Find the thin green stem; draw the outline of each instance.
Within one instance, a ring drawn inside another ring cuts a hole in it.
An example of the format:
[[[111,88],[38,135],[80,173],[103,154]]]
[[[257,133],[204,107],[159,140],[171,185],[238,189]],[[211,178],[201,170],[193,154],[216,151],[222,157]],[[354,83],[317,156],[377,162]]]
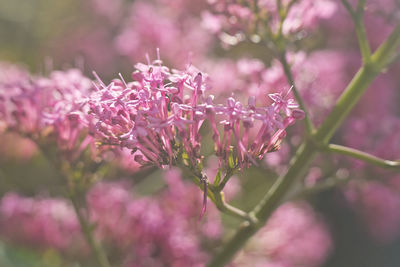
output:
[[[219,186],[216,186],[208,182],[207,181],[207,186],[210,190],[207,190],[207,196],[215,205],[220,211],[226,214],[249,222],[252,224],[257,223],[257,219],[250,214],[225,202],[223,194]],[[201,181],[202,177],[208,180],[207,176],[203,173],[197,173],[197,174],[193,172],[187,167],[183,164],[179,164],[179,166],[184,172],[201,190],[204,190],[203,184]]]
[[[286,40],[283,34],[283,25],[286,18],[292,6],[296,1],[292,0],[286,7],[282,7],[281,1],[277,0],[277,7],[279,12],[280,20],[278,29],[277,34],[273,36],[273,42],[276,47],[277,52],[277,56],[283,67],[284,72],[288,82],[292,87],[293,93],[301,109],[305,112],[305,116],[304,121],[307,133],[310,135],[314,130],[314,126],[307,111],[306,107],[298,90],[295,84],[293,75],[291,69],[287,60],[286,49]]]
[[[293,197],[289,198],[292,200],[298,199],[302,199],[308,196],[309,196],[334,188],[338,186],[343,185],[350,181],[350,178],[345,178],[331,177],[311,187],[307,187],[295,193]]]
[[[215,202],[214,202],[217,208],[222,212],[237,218],[248,221],[252,224],[257,224],[258,222],[257,218],[246,212],[233,206],[232,206],[225,202],[223,191],[222,193],[219,189],[219,188],[211,184],[208,185],[208,186],[211,192],[214,194]]]
[[[248,239],[254,235],[266,222],[274,210],[283,200],[290,188],[304,176],[315,157],[318,152],[318,147],[328,143],[330,139],[358,101],[375,77],[386,67],[400,42],[400,23],[385,42],[382,44],[371,58],[371,62],[361,67],[337,102],[334,108],[322,124],[314,134],[303,142],[291,163],[289,168],[285,175],[280,176],[260,202],[251,213],[255,214],[259,221],[256,225],[248,223],[241,226],[232,239],[223,246],[221,251],[217,252],[208,264],[209,267],[221,267],[228,263],[239,250],[244,246]]]
[[[72,203],[80,225],[83,234],[91,249],[94,256],[95,256],[96,260],[100,267],[111,267],[110,263],[109,263],[106,255],[101,245],[96,242],[94,237],[90,226],[81,212],[77,199],[76,194],[72,192],[70,181],[71,181],[67,174],[62,171],[63,169],[60,163],[55,160],[53,156],[48,153],[46,147],[45,147],[37,142],[36,143],[41,153],[48,162],[58,173],[68,187],[69,191],[68,195]],[[34,142],[36,140],[32,139]]]
[[[110,263],[109,263],[106,255],[100,245],[100,244],[96,242],[93,235],[92,228],[86,219],[84,215],[83,215],[75,195],[72,192],[69,196],[74,208],[76,214],[78,218],[82,231],[100,267],[111,267]]]
[[[283,52],[280,57],[280,61],[283,67],[285,75],[289,83],[292,87],[293,94],[294,94],[297,101],[301,109],[305,112],[305,116],[304,120],[306,128],[307,133],[310,134],[314,131],[314,126],[311,120],[308,112],[300,94],[298,91],[294,81],[293,75],[291,71],[291,69],[287,61],[286,56],[286,52]]]
[[[383,159],[362,151],[352,148],[344,146],[333,144],[329,144],[326,148],[327,151],[355,158],[373,165],[383,168],[396,170],[400,170],[400,161],[395,161],[387,160]]]
[[[357,6],[357,10],[355,11],[347,0],[341,0],[343,4],[352,18],[352,19],[354,23],[357,37],[362,57],[364,63],[368,63],[370,60],[371,55],[371,51],[365,28],[363,21],[363,16],[365,5],[365,0],[359,0]]]
[[[380,46],[372,56],[371,59],[377,66],[378,69],[383,69],[392,61],[393,57],[393,53],[396,52],[396,49],[400,43],[400,24],[398,24],[386,41]]]
[[[220,184],[219,184],[217,188],[220,193],[224,188],[226,184],[235,172],[237,169],[237,167],[233,167],[235,168],[229,168],[223,179]]]
[[[356,18],[356,14],[351,5],[350,2],[349,2],[346,0],[341,0],[342,3],[354,21]]]

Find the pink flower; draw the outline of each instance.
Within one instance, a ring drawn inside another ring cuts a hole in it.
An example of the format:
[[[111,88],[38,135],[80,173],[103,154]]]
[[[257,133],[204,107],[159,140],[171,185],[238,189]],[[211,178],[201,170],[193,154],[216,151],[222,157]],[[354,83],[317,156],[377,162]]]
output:
[[[97,222],[98,227],[96,231],[103,241],[118,244],[117,248],[126,256],[124,266],[143,266],[148,263],[157,264],[163,264],[167,263],[173,266],[185,266],[192,265],[199,266],[206,261],[207,256],[202,245],[202,240],[210,241],[218,239],[221,233],[221,227],[218,212],[214,209],[210,209],[200,225],[198,221],[198,209],[193,207],[201,206],[201,200],[197,192],[197,187],[182,182],[179,170],[173,169],[165,173],[165,179],[169,190],[163,190],[161,195],[149,197],[135,197],[126,185],[115,183],[101,183],[95,186],[88,195],[88,199],[93,221]]]
[[[249,244],[250,250],[239,255],[234,262],[235,266],[243,266],[246,262],[251,261],[253,266],[285,266],[289,267],[300,266],[320,266],[328,257],[332,249],[332,242],[328,228],[307,203],[287,203],[278,208],[273,214],[266,226],[261,229],[259,235],[254,238]]]
[[[219,1],[210,1],[213,10],[213,14],[206,12],[203,15],[203,25],[214,33],[219,33],[225,30],[230,36],[230,38],[224,38],[224,34],[220,34],[222,41],[230,40],[233,38],[240,40],[241,33],[246,34],[253,31],[258,17],[262,17],[265,21],[258,23],[258,27],[262,29],[263,24],[267,24],[273,33],[277,33],[280,23],[280,17],[278,7],[275,0],[265,0],[257,1],[257,9],[254,7],[254,3],[250,1],[241,2],[230,0],[223,0]],[[310,0],[301,0],[292,4],[285,20],[282,26],[282,31],[284,35],[295,34],[303,30],[311,31],[318,27],[320,21],[331,17],[336,9],[336,2],[329,0],[312,1]],[[288,7],[289,1],[282,1],[283,8]],[[236,44],[237,41],[227,41],[226,44]],[[255,10],[257,10],[258,14],[255,14]]]
[[[141,196],[134,194],[131,186],[127,182],[98,183],[87,193],[87,199],[90,221],[95,226],[94,231],[95,237],[109,247],[123,259],[123,266],[145,266],[150,263],[180,267],[189,266],[200,266],[206,262],[208,257],[208,248],[202,244],[214,246],[214,242],[219,240],[222,231],[219,213],[215,208],[210,208],[206,216],[199,223],[197,207],[201,205],[201,198],[195,193],[198,189],[195,185],[182,182],[180,171],[173,169],[165,174],[165,183],[169,186],[157,195],[147,196]],[[78,221],[72,207],[68,201],[60,198],[22,197],[10,192],[0,200],[0,233],[2,237],[13,242],[38,248],[52,248],[63,253],[70,253],[82,257],[87,256],[88,249],[81,233]]]
[[[351,196],[348,200],[359,216],[363,219],[363,223],[365,223],[366,229],[373,239],[381,243],[389,243],[391,242],[400,236],[400,198],[397,189],[390,185],[386,185],[382,183],[371,181],[373,182],[359,183],[354,183],[346,189],[347,196]]]
[[[2,235],[11,241],[24,243],[26,245],[39,246],[45,248],[52,247],[64,252],[78,250],[75,246],[82,246],[82,243],[80,227],[72,207],[68,202],[62,199],[40,198],[24,198],[12,193],[9,193],[2,198],[0,205],[0,231]]]
[[[21,77],[18,81],[6,78],[0,81],[0,120],[4,127],[8,131],[12,131],[24,137],[28,137],[41,146],[56,146],[66,159],[73,160],[80,156],[84,150],[94,145],[92,137],[88,135],[91,119],[87,114],[89,108],[87,105],[87,97],[93,88],[92,82],[88,78],[84,77],[80,71],[76,69],[72,69],[67,71],[53,71],[48,78],[46,77],[32,76],[27,74]]]
[[[100,87],[91,97],[90,103],[91,111],[98,121],[93,129],[93,133],[105,144],[122,146],[132,150],[132,152],[140,151],[142,156],[136,158],[143,164],[150,163],[160,166],[176,164],[181,150],[186,153],[191,164],[195,166],[203,159],[200,154],[201,138],[199,130],[206,119],[211,123],[216,150],[216,154],[220,159],[221,164],[227,165],[230,157],[242,167],[247,166],[251,162],[255,163],[255,159],[261,158],[268,152],[274,151],[274,146],[281,141],[285,134],[285,128],[292,124],[294,120],[302,118],[302,113],[294,101],[279,94],[274,94],[270,96],[275,102],[271,107],[261,108],[257,107],[252,97],[248,106],[244,105],[232,97],[228,98],[225,104],[214,104],[212,95],[206,96],[206,92],[209,88],[207,75],[190,66],[184,71],[170,70],[158,59],[152,63],[135,65],[137,69],[132,76],[135,81],[127,83],[123,80],[115,80],[107,86],[99,80]],[[258,134],[251,146],[248,134],[250,128],[258,128]],[[236,148],[232,152],[230,148],[232,135],[236,142]],[[223,135],[220,134],[219,128],[223,128]],[[241,124],[245,130],[242,135]]]
[[[132,62],[143,60],[143,55],[159,48],[163,51],[169,51],[165,56],[165,60],[171,65],[177,67],[182,67],[185,63],[189,61],[193,62],[204,55],[210,43],[210,38],[200,26],[199,18],[195,16],[187,14],[187,11],[180,13],[182,6],[178,8],[174,8],[169,5],[172,3],[164,4],[154,5],[146,1],[136,1],[131,8],[131,13],[120,33],[115,40],[115,48],[121,55],[128,56]],[[192,0],[189,6],[194,7]],[[150,55],[154,58],[154,54]]]

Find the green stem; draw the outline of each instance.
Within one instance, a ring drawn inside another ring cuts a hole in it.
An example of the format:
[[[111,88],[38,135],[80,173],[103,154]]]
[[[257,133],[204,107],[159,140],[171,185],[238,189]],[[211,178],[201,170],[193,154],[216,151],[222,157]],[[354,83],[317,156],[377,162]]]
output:
[[[250,214],[225,202],[223,195],[219,186],[216,186],[207,182],[207,187],[211,190],[207,190],[207,196],[215,205],[220,211],[230,216],[238,218],[242,220],[248,221],[253,224],[258,222],[256,218]],[[203,185],[200,179],[207,176],[204,174],[199,173],[197,174],[193,172],[187,167],[183,164],[177,165],[184,171],[185,175],[189,176],[194,183],[202,190],[204,190]]]
[[[82,231],[100,267],[111,267],[110,263],[108,261],[107,257],[99,244],[95,241],[91,227],[85,217],[82,213],[79,205],[75,195],[72,192],[70,195],[70,199],[73,205],[74,209],[79,221]]]
[[[314,126],[307,111],[306,107],[299,92],[298,91],[294,81],[293,75],[291,71],[291,69],[287,61],[286,56],[286,52],[283,52],[280,57],[280,61],[283,67],[285,75],[289,83],[292,87],[292,90],[295,97],[301,109],[305,112],[305,116],[304,121],[306,128],[308,134],[311,134],[314,130]]]
[[[359,0],[357,6],[357,11],[354,11],[350,4],[347,0],[341,0],[343,4],[352,18],[352,19],[354,23],[357,37],[360,48],[361,53],[363,60],[364,63],[368,63],[370,60],[371,55],[371,51],[368,39],[367,40],[366,30],[363,21],[363,13],[365,5],[365,0]]]
[[[314,130],[314,126],[311,120],[301,96],[296,87],[291,69],[287,61],[286,54],[286,42],[285,38],[283,34],[283,25],[292,5],[297,1],[293,0],[285,7],[287,8],[282,8],[281,1],[277,0],[277,6],[279,13],[280,17],[280,21],[278,29],[277,34],[272,36],[273,42],[276,47],[277,52],[277,56],[283,67],[285,75],[287,79],[289,84],[292,86],[292,90],[295,97],[301,109],[305,112],[305,116],[304,121],[307,133],[310,135]]]
[[[243,224],[230,241],[225,245],[220,253],[216,254],[208,264],[209,267],[218,267],[223,266],[231,260],[237,251],[241,249],[249,238],[255,234],[265,223],[267,219],[276,207],[279,205],[283,195],[291,184],[304,173],[314,157],[315,157],[316,151],[313,147],[312,142],[308,142],[302,145],[294,159],[289,169],[288,173],[284,176],[280,176],[258,205],[256,207],[251,214],[255,214],[259,221],[256,225],[248,223]]]
[[[210,267],[221,267],[228,263],[239,250],[245,245],[246,241],[254,235],[266,222],[274,210],[282,201],[291,187],[307,172],[309,166],[317,154],[318,146],[327,144],[332,136],[348,115],[375,77],[385,68],[400,42],[400,23],[385,42],[382,44],[371,58],[371,62],[363,66],[357,73],[337,102],[334,108],[315,133],[303,142],[291,163],[289,168],[286,174],[279,177],[261,201],[251,213],[255,214],[259,221],[256,225],[248,223],[243,225],[236,233],[231,240],[223,246],[221,251],[214,255],[208,265]]]
[[[340,185],[343,185],[350,181],[350,180],[351,179],[347,178],[329,177],[331,178],[328,178],[324,181],[317,184],[311,187],[307,187],[298,192],[295,193],[293,197],[289,198],[292,200],[300,199],[304,199],[305,197],[313,195],[331,189]]]
[[[213,193],[215,201],[214,203],[219,210],[224,213],[240,219],[245,220],[251,223],[252,224],[257,224],[258,222],[257,218],[251,214],[247,213],[244,211],[233,206],[232,206],[225,202],[223,192],[220,191],[219,188],[211,184],[209,184],[209,188],[212,193]]]
[[[48,153],[45,146],[37,142],[32,138],[31,138],[37,145],[41,153],[48,162],[58,173],[68,187],[69,189],[69,197],[72,203],[79,222],[82,230],[82,234],[83,234],[91,249],[100,267],[111,267],[110,263],[109,263],[106,255],[101,245],[96,242],[93,236],[91,228],[89,224],[81,212],[76,196],[76,194],[72,192],[71,186],[70,184],[71,180],[66,173],[62,171],[63,169],[60,163],[56,161],[54,157]]]
[[[236,172],[238,167],[233,167],[235,168],[229,168],[222,181],[218,186],[218,188],[217,186],[219,192],[221,192],[224,188],[226,184],[235,172],[235,170]]]
[[[387,160],[383,159],[362,151],[348,147],[334,144],[329,144],[326,148],[327,151],[343,155],[352,157],[382,168],[392,169],[396,170],[400,170],[400,161],[395,161]]]

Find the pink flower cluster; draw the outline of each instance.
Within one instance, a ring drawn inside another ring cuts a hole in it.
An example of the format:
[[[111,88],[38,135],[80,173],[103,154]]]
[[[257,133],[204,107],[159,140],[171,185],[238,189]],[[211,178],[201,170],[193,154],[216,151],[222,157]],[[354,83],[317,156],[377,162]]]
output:
[[[200,129],[205,121],[209,123],[213,133],[213,139],[215,146],[215,151],[221,162],[227,164],[231,156],[234,164],[238,164],[242,167],[263,157],[266,153],[276,150],[278,145],[286,133],[284,129],[298,119],[302,119],[304,114],[293,100],[279,93],[269,95],[273,102],[272,106],[264,107],[256,107],[256,98],[250,97],[247,105],[243,105],[232,97],[227,98],[226,104],[214,104],[212,95],[206,96],[205,92],[207,88],[207,76],[193,67],[188,67],[185,71],[169,70],[159,59],[152,63],[136,65],[137,70],[132,74],[133,82],[126,83],[123,78],[115,80],[108,85],[99,80],[100,85],[97,92],[92,95],[89,103],[91,112],[98,120],[94,128],[94,134],[106,145],[117,145],[131,149],[133,153],[139,151],[135,158],[141,165],[150,163],[160,166],[175,164],[184,151],[194,167],[203,159],[200,153],[201,143]],[[248,131],[254,127],[258,129],[256,137],[250,143]],[[233,150],[231,146],[232,135],[236,145]]]
[[[324,222],[312,209],[309,205],[303,202],[297,203],[288,203],[281,206],[271,217],[266,226],[261,229],[258,238],[254,239],[249,245],[249,252],[240,254],[234,261],[234,266],[245,266],[250,261],[252,266],[275,267],[288,267],[301,266],[314,267],[319,266],[324,262],[331,252],[333,246],[331,237],[327,226]]]
[[[365,228],[371,237],[378,242],[386,244],[391,242],[400,236],[400,226],[399,228],[400,216],[399,208],[400,202],[400,176],[398,173],[372,166],[357,160],[348,161],[340,163],[353,171],[353,182],[348,185],[344,190],[348,201],[351,206],[363,221]],[[363,117],[353,116],[348,122],[346,126],[347,131],[343,135],[345,144],[380,157],[385,159],[398,160],[400,157],[400,118],[387,114],[381,115],[378,109],[376,113],[367,115],[363,114]],[[368,131],[368,135],[364,134]]]
[[[312,30],[317,27],[319,20],[330,18],[333,14],[336,8],[336,3],[330,0],[314,1],[307,0],[295,1],[281,1],[281,9],[280,11],[276,0],[245,1],[227,0],[209,0],[214,12],[205,11],[203,15],[203,25],[215,33],[226,31],[233,36],[242,33],[252,33],[257,27],[259,31],[255,34],[260,34],[260,29],[268,25],[269,29],[264,31],[272,31],[272,33],[277,33],[279,28],[282,27],[282,34],[287,35],[297,33],[303,30]],[[288,9],[288,13],[282,25],[280,25],[280,16],[284,9]]]
[[[4,125],[5,130],[16,132],[22,135],[33,139],[40,144],[46,139],[46,143],[50,140],[54,140],[60,150],[65,152],[70,159],[75,158],[91,143],[92,139],[87,133],[89,121],[85,107],[85,97],[89,94],[92,89],[92,82],[87,78],[83,76],[79,70],[73,69],[65,72],[57,71],[52,72],[49,78],[31,76],[24,73],[18,80],[9,76],[0,80],[0,119]]]
[[[96,185],[89,191],[87,198],[90,220],[95,226],[95,235],[119,258],[124,260],[123,266],[129,267],[144,266],[163,266],[167,263],[171,266],[179,267],[188,266],[201,266],[207,259],[206,247],[202,244],[211,244],[219,239],[222,231],[218,210],[210,209],[206,216],[199,223],[197,209],[192,207],[201,206],[201,198],[195,193],[198,189],[195,185],[182,182],[179,171],[173,169],[166,173],[165,180],[168,186],[168,190],[163,190],[158,196],[144,197],[135,196],[131,191],[131,187],[124,183],[100,183]],[[76,216],[70,203],[66,199],[21,197],[10,192],[0,201],[0,235],[10,241],[30,246],[39,246],[43,248],[53,248],[64,253],[74,253],[78,256],[85,257],[88,251],[85,245]]]
[[[372,49],[374,49],[388,36],[395,26],[400,21],[399,2],[396,0],[370,0],[365,3],[364,19],[367,35],[371,45]],[[336,44],[339,43],[347,42],[346,46],[352,46],[355,37],[353,23],[347,11],[343,5],[338,5],[336,11],[329,20],[322,21],[324,26],[323,30],[327,33],[328,41]],[[351,0],[351,2],[354,9],[357,5],[357,1]],[[332,38],[338,34],[340,34],[343,38]]]
[[[327,50],[314,51],[308,54],[303,52],[289,53],[287,57],[294,77],[297,89],[301,95],[309,110],[311,119],[317,124],[321,122],[328,112],[334,105],[336,100],[351,78],[359,64],[359,60],[354,54],[338,50]],[[272,93],[273,88],[288,88],[291,86],[288,82],[281,64],[278,60],[272,60],[271,65],[267,67],[263,62],[257,59],[247,58],[242,58],[236,62],[228,60],[222,60],[205,64],[204,67],[210,74],[211,92],[219,97],[228,95],[234,92],[236,97],[242,99],[249,95],[253,95],[261,99],[265,93]],[[379,90],[386,90],[383,85]],[[371,101],[376,98],[372,97]]]
[[[168,51],[164,59],[169,65],[176,67],[182,67],[188,62],[197,62],[199,58],[202,58],[211,45],[211,39],[206,30],[202,29],[199,25],[200,21],[199,15],[191,14],[184,6],[191,6],[193,9],[199,3],[187,2],[183,7],[179,1],[168,1],[168,4],[163,3],[153,4],[148,1],[135,1],[129,9],[131,11],[127,19],[120,24],[124,25],[115,39],[115,49],[118,53],[131,59],[131,62],[137,62],[143,60],[143,55],[159,48],[163,51]]]
[[[395,178],[387,179],[384,181],[361,181],[351,183],[345,190],[345,196],[350,205],[358,216],[369,236],[374,240],[381,244],[388,244],[399,238],[400,234],[400,194],[400,175]]]
[[[183,183],[178,171],[172,170],[165,174],[169,189],[156,196],[134,199],[126,186],[115,184],[105,183],[95,186],[88,195],[88,202],[91,209],[92,220],[98,223],[97,233],[105,242],[118,247],[125,257],[124,266],[134,267],[138,266],[162,266],[168,263],[172,266],[202,266],[208,257],[202,245],[202,241],[212,242],[220,237],[221,229],[218,212],[214,209],[210,209],[201,224],[198,220],[198,209],[193,207],[201,205],[201,200],[196,186]]]
[[[78,247],[82,245],[81,230],[72,206],[68,205],[64,199],[58,198],[29,198],[21,197],[13,193],[8,193],[1,199],[0,208],[0,231],[1,235],[11,241],[27,245],[36,246],[43,248],[51,247],[64,252],[72,252],[75,245],[78,252]]]

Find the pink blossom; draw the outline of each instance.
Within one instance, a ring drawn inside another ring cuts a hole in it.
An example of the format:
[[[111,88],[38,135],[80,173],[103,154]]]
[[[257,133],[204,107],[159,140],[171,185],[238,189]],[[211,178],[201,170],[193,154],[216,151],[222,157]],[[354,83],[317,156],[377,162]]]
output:
[[[265,227],[261,229],[259,235],[255,237],[249,245],[249,249],[240,254],[234,261],[235,266],[243,266],[246,262],[251,261],[254,266],[285,266],[289,267],[300,266],[320,266],[326,260],[330,253],[333,245],[328,228],[322,220],[314,212],[310,206],[305,203],[288,203],[281,206],[272,216]]]
[[[17,242],[21,242],[27,245],[38,246],[45,248],[52,247],[65,252],[74,250],[74,246],[82,246],[82,242],[80,232],[80,227],[72,207],[68,202],[62,199],[42,198],[27,198],[21,197],[13,193],[9,193],[2,198],[0,205],[0,226],[2,235],[11,241]]]
[[[159,59],[152,64],[136,64],[137,71],[132,74],[134,81],[127,84],[124,80],[115,80],[107,86],[100,81],[100,87],[92,96],[90,102],[91,112],[98,120],[93,130],[96,136],[105,144],[122,146],[141,153],[144,157],[139,157],[142,164],[151,163],[161,166],[175,164],[179,150],[183,148],[194,167],[201,159],[200,151],[201,137],[198,132],[204,121],[208,120],[211,124],[216,150],[216,154],[224,165],[228,164],[230,155],[242,167],[274,150],[275,144],[279,143],[285,135],[285,128],[292,124],[296,118],[301,119],[301,112],[293,101],[278,94],[273,96],[275,103],[270,107],[256,107],[254,100],[247,107],[232,97],[227,99],[226,104],[214,104],[212,95],[206,96],[207,84],[207,75],[192,67],[182,71],[170,70],[161,64]],[[257,126],[259,130],[255,139],[250,147],[248,130]],[[236,141],[236,150],[234,154],[230,152],[231,137]],[[218,128],[224,128],[221,136]],[[241,129],[241,121],[243,126],[243,135]]]
[[[346,189],[347,195],[352,192],[351,198],[348,199],[357,214],[362,218],[368,232],[373,239],[381,243],[387,243],[391,242],[400,236],[400,197],[397,190],[388,185],[379,182],[371,181],[373,182],[359,183],[353,183],[350,187]]]
[[[247,34],[252,32],[257,21],[257,17],[261,17],[265,20],[258,23],[258,27],[264,27],[264,24],[268,24],[268,26],[273,33],[277,33],[279,28],[280,20],[279,11],[275,0],[266,0],[256,1],[255,5],[253,1],[245,1],[243,2],[231,0],[222,0],[220,1],[209,1],[214,11],[213,14],[206,12],[203,15],[203,25],[213,32],[225,31],[233,37],[241,33]],[[296,34],[302,30],[312,30],[318,27],[320,21],[331,17],[336,9],[336,2],[329,0],[314,1],[306,0],[296,1],[290,8],[287,16],[282,26],[282,31],[284,35]],[[288,7],[290,1],[282,1],[283,8]],[[255,15],[256,9],[258,13]],[[225,38],[221,38],[223,42]]]
[[[205,31],[200,28],[198,19],[194,16],[179,16],[176,10],[166,5],[162,5],[156,6],[145,1],[136,1],[131,8],[131,14],[121,32],[117,37],[115,41],[116,50],[121,54],[129,57],[131,61],[136,62],[143,59],[142,55],[154,51],[159,48],[163,51],[169,51],[165,56],[165,60],[174,67],[181,67],[189,61],[194,62],[205,53],[210,43],[210,39],[207,35]],[[149,54],[154,58],[155,54]]]
[[[198,219],[197,207],[201,206],[201,197],[195,193],[199,189],[194,185],[183,182],[179,171],[174,169],[165,174],[165,179],[168,187],[157,195],[149,196],[141,196],[134,194],[131,186],[127,182],[101,183],[94,186],[87,195],[87,200],[90,220],[95,226],[94,235],[106,245],[112,244],[113,251],[125,259],[124,266],[145,266],[150,263],[180,267],[187,266],[202,266],[208,257],[204,243],[211,244],[219,239],[222,231],[219,213],[215,208],[211,208],[200,223]],[[43,248],[52,248],[64,253],[74,252],[79,256],[87,256],[87,248],[83,239],[78,222],[70,203],[66,200],[58,198],[23,197],[10,193],[1,199],[0,208],[0,232],[3,237],[13,242]]]
[[[394,27],[399,21],[399,13],[398,2],[395,0],[387,0],[383,1],[377,0],[366,1],[364,16],[364,22],[366,27],[367,35],[373,49],[376,49],[379,44],[388,36]],[[337,7],[331,19],[324,21],[324,32],[328,32],[327,37],[336,36],[340,34],[342,38],[331,38],[329,41],[336,46],[352,46],[356,44],[354,32],[354,25],[348,12],[341,3]],[[350,1],[355,9],[356,6],[356,1]]]
[[[215,209],[210,209],[200,226],[198,222],[198,209],[192,207],[201,205],[201,200],[196,191],[196,186],[183,183],[180,179],[180,174],[178,170],[173,169],[165,175],[169,189],[164,191],[159,196],[135,198],[129,191],[126,186],[108,183],[99,184],[90,192],[88,199],[93,220],[98,222],[98,232],[104,241],[118,244],[119,249],[126,255],[125,266],[142,266],[148,263],[157,264],[163,264],[168,263],[172,266],[187,266],[188,264],[198,266],[205,262],[206,258],[205,252],[201,246],[201,240],[205,238],[213,241],[220,236],[221,231],[218,213]]]
[[[112,2],[101,0],[91,0],[90,3],[95,12],[105,17],[111,21],[109,22],[115,23],[119,22],[122,15],[122,9],[124,5],[124,1],[120,0],[110,1]]]

